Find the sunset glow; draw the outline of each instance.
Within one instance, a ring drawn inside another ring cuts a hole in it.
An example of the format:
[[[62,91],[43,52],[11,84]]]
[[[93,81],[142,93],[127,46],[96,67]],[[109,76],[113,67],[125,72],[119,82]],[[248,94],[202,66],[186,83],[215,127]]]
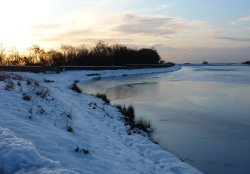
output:
[[[0,42],[7,46],[15,46],[21,48],[26,48],[36,41],[32,37],[32,31],[31,27],[38,24],[42,22],[47,22],[49,19],[50,9],[50,4],[48,0],[41,1],[25,0],[21,1],[13,0],[6,1],[1,1],[0,12],[0,20],[2,24],[0,28]]]
[[[24,49],[34,44],[38,44],[45,48],[58,48],[63,43],[75,45],[84,44],[92,44],[99,40],[106,41],[112,43],[121,43],[135,48],[146,47],[155,47],[160,53],[164,59],[179,62],[199,62],[205,59],[212,62],[235,62],[249,59],[250,49],[250,25],[249,14],[250,3],[244,0],[236,1],[231,0],[229,1],[223,0],[219,2],[214,0],[207,2],[203,2],[196,0],[186,1],[182,0],[175,2],[168,0],[159,0],[155,1],[143,0],[115,0],[99,1],[95,0],[91,1],[77,0],[72,1],[64,0],[1,0],[0,11],[0,19],[2,24],[0,28],[0,43],[2,43],[7,47],[13,46]]]

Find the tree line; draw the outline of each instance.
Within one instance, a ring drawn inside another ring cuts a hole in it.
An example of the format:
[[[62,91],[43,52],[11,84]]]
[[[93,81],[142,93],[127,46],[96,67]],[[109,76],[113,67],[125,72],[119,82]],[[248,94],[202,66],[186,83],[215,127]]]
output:
[[[102,41],[98,41],[93,47],[87,47],[83,45],[77,47],[70,45],[61,45],[60,51],[53,49],[46,51],[38,45],[34,45],[28,49],[26,54],[21,54],[17,49],[13,48],[8,52],[6,50],[1,44],[0,46],[0,65],[32,65],[55,66],[71,65],[74,66],[121,66],[129,64],[163,64],[164,62],[161,58],[156,49],[152,48],[133,49],[123,45],[117,44],[109,44]]]

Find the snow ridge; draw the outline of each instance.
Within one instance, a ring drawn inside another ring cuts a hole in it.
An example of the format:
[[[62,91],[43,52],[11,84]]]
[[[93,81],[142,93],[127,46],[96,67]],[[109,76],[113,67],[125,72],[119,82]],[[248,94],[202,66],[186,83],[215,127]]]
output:
[[[45,157],[40,155],[40,154],[32,142],[18,137],[12,132],[8,129],[0,127],[0,155],[1,153],[0,159],[1,163],[0,164],[0,173],[10,174],[15,173],[46,173],[50,172],[57,173],[65,172],[69,173],[73,173],[73,171],[61,169],[57,169],[60,167],[60,162],[51,160]]]

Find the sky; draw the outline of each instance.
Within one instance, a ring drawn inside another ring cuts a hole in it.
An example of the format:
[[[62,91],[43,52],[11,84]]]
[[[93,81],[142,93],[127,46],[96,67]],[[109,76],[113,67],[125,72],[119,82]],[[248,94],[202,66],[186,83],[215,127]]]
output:
[[[244,0],[158,0],[0,0],[0,19],[1,23],[0,32],[0,43],[9,48],[14,47],[22,50],[34,45],[39,45],[47,49],[52,48],[60,48],[61,44],[71,44],[76,46],[84,44],[91,46],[99,40],[105,41],[109,43],[118,43],[126,45],[133,48],[139,49],[143,47],[153,47],[157,49],[164,60],[179,63],[199,63],[205,60],[209,62],[239,62],[250,60],[250,0]]]

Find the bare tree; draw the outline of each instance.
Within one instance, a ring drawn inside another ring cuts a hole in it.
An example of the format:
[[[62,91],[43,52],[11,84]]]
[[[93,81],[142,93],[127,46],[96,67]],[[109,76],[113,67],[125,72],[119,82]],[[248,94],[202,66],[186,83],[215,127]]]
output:
[[[105,57],[105,56],[109,56],[112,52],[112,48],[106,43],[103,41],[98,41],[95,46],[96,47],[93,47],[91,51],[93,55]]]
[[[77,47],[76,52],[77,50],[77,55],[81,57],[86,56],[88,55],[90,51],[89,50],[85,45],[81,45],[80,47]]]
[[[17,65],[21,64],[20,53],[17,47],[13,47],[10,49],[10,53],[7,60],[7,64],[10,65]]]
[[[28,49],[30,52],[30,56],[32,60],[33,63],[35,63],[39,62],[46,57],[46,52],[38,45],[34,45]]]
[[[6,56],[6,49],[1,42],[0,47],[0,65],[3,65],[4,64],[4,60]]]
[[[76,46],[75,48],[74,46],[67,44],[62,44],[61,47],[61,49],[66,60],[67,61],[69,62],[71,60],[75,58],[76,58],[77,52]]]

